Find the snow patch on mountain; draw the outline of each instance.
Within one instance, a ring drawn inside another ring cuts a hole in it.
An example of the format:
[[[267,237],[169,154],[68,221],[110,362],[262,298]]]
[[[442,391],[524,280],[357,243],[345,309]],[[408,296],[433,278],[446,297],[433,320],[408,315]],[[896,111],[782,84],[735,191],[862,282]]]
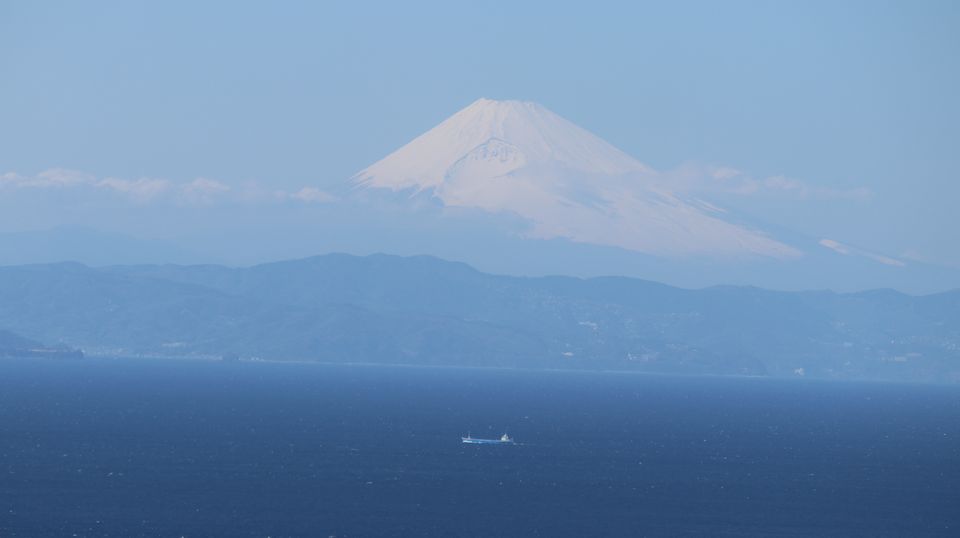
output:
[[[906,265],[903,261],[893,258],[854,247],[829,239],[820,239],[819,244],[837,253],[844,255],[862,256],[880,263],[886,265],[898,267],[903,267]]]

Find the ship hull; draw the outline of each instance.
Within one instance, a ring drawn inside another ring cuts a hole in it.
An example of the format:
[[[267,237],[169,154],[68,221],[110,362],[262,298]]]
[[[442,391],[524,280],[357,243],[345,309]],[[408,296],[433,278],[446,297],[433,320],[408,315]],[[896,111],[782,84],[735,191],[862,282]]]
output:
[[[462,438],[462,442],[466,444],[472,444],[495,445],[505,445],[514,444],[514,440],[506,441],[498,439],[488,439],[466,438]]]

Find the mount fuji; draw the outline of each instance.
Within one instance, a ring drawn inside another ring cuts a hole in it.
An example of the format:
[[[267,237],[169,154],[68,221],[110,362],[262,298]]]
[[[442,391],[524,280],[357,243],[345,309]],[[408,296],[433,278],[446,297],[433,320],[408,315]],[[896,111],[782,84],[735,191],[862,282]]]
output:
[[[782,260],[802,257],[802,251],[752,226],[735,221],[726,211],[701,199],[680,196],[656,181],[656,171],[589,132],[536,103],[524,101],[479,99],[422,135],[354,176],[353,181],[359,189],[384,189],[413,197],[427,195],[446,207],[474,208],[486,212],[519,216],[528,226],[525,236],[540,239],[564,239],[579,243],[618,248],[665,258],[757,258]]]

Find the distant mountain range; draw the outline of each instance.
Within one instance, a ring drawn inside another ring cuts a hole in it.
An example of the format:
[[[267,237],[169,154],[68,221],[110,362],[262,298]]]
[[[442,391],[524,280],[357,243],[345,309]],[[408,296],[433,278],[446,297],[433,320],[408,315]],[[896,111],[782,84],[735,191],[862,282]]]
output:
[[[887,289],[847,294],[827,292],[778,292],[749,287],[717,287],[689,290],[631,278],[510,277],[484,274],[466,265],[428,257],[331,255],[247,267],[156,265],[115,266],[97,269],[74,263],[0,267],[0,328],[40,341],[76,346],[92,354],[259,358],[263,359],[477,366],[625,370],[654,372],[926,381],[960,381],[960,291],[913,297]]]

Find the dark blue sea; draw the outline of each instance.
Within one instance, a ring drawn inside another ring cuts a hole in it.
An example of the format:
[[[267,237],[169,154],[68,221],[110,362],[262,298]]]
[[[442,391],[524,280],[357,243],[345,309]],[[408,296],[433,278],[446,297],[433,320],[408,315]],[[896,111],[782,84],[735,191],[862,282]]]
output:
[[[604,373],[182,361],[114,360],[53,361],[0,359],[0,537],[90,537],[613,536],[839,536],[887,537],[960,536],[960,387],[949,386],[730,378],[673,377]],[[459,438],[469,431],[475,436],[513,435],[516,446],[464,446]]]

